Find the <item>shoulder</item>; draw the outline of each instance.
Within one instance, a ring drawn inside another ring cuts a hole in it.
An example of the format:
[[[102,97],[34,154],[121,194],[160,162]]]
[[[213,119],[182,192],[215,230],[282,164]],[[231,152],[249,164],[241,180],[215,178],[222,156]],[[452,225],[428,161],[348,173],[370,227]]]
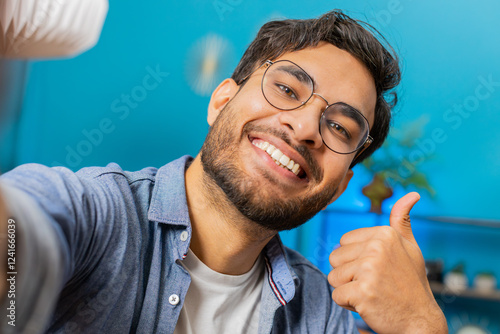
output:
[[[104,167],[87,167],[75,172],[65,167],[55,166],[57,167],[51,167],[35,163],[27,163],[19,166],[1,176],[4,182],[27,183],[43,183],[56,184],[60,182],[69,182],[80,183],[77,181],[93,180],[97,181],[101,180],[118,179],[122,179],[130,183],[141,180],[151,180],[153,183],[156,175],[157,169],[153,167],[149,167],[138,171],[132,172],[124,171],[117,163],[111,163]]]
[[[92,179],[97,181],[116,180],[121,180],[125,181],[130,184],[140,181],[147,181],[154,182],[156,177],[157,172],[157,168],[153,167],[149,167],[136,171],[131,172],[123,170],[117,163],[111,163],[104,167],[90,167],[84,168],[76,172],[76,174],[79,178],[86,179]]]
[[[118,192],[125,196],[134,194],[134,197],[140,194],[146,195],[148,199],[155,184],[158,169],[154,167],[149,167],[136,171],[125,171],[117,163],[111,163],[104,167],[90,167],[81,169],[75,173],[80,182],[89,185],[93,188],[97,188],[107,193],[112,192]]]

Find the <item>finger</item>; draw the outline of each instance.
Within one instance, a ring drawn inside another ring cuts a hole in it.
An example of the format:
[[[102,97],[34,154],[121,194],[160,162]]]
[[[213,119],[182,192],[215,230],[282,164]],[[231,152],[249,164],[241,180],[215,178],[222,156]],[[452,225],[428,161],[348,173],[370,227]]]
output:
[[[355,275],[359,269],[359,264],[356,262],[350,262],[334,269],[328,274],[328,282],[332,287],[337,288],[350,282],[355,279]]]
[[[377,236],[384,232],[382,231],[388,228],[388,226],[376,226],[374,227],[370,227],[357,229],[352,231],[348,232],[342,236],[339,242],[341,246],[344,246],[355,243],[361,243],[377,237]]]
[[[335,303],[340,306],[351,311],[356,311],[356,296],[355,292],[357,289],[357,282],[350,282],[346,284],[334,289],[332,293],[332,298]]]
[[[393,207],[391,211],[390,218],[390,226],[395,229],[406,239],[416,244],[412,231],[410,217],[410,212],[413,207],[420,199],[420,195],[416,192],[412,192],[399,199]]]
[[[351,243],[340,247],[331,252],[329,257],[329,261],[332,267],[335,268],[358,259],[364,251],[364,243]]]

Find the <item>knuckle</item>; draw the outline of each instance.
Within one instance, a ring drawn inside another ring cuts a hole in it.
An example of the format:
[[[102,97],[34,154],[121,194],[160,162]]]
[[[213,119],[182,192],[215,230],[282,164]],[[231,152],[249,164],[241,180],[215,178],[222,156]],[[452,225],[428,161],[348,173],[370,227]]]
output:
[[[372,301],[376,299],[376,295],[375,290],[369,282],[365,281],[361,282],[359,287],[366,301]]]
[[[332,287],[336,288],[339,284],[338,282],[339,280],[338,269],[333,269],[328,275],[328,281]]]
[[[332,298],[333,300],[336,304],[345,306],[351,304],[349,295],[343,292],[342,289],[339,289],[335,288],[332,293]]]
[[[370,291],[371,290],[369,284],[365,281],[360,281],[359,286],[359,290],[363,295],[364,298],[367,298]]]
[[[397,238],[398,236],[397,232],[396,231],[393,227],[389,226],[384,226],[381,228],[381,232],[380,232],[383,239],[388,240],[393,240]]]
[[[377,256],[385,252],[385,248],[386,248],[385,244],[382,240],[376,239],[372,240],[371,240],[367,247],[367,248],[369,255]]]
[[[335,300],[335,303],[340,304],[340,295],[341,295],[338,289],[334,289],[332,292],[332,298],[334,302]]]
[[[408,212],[408,214],[395,213],[391,213],[390,216],[390,218],[394,219],[403,220],[410,220],[410,216]]]
[[[370,259],[370,260],[363,261],[361,264],[361,270],[365,273],[372,273],[376,271],[376,265],[375,265],[373,260]]]
[[[335,268],[339,265],[336,254],[335,255],[333,251],[331,254],[330,252],[329,258],[329,262],[333,268]]]
[[[327,279],[328,281],[331,286],[334,286],[334,275],[333,270],[328,274]]]
[[[348,236],[346,235],[348,234],[344,234],[341,238],[339,242],[340,245],[343,246],[346,244]]]

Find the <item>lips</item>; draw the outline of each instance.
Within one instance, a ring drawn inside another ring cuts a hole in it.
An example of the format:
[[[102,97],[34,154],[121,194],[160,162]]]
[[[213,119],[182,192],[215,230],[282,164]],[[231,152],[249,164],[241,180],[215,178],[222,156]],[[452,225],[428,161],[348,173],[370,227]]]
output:
[[[266,141],[258,139],[250,140],[252,144],[268,154],[273,160],[277,165],[288,170],[293,173],[299,177],[303,177],[304,173],[300,165],[294,161],[280,150],[273,145]]]

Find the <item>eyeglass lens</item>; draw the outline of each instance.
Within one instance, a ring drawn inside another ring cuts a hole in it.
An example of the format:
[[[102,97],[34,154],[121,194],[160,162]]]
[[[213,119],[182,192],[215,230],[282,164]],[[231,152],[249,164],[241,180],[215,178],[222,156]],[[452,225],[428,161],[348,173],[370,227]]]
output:
[[[305,104],[313,96],[314,85],[310,76],[297,65],[289,61],[277,61],[267,68],[262,81],[262,89],[265,99],[273,106],[282,110],[291,110],[296,109]],[[330,105],[323,113],[320,120],[320,133],[325,144],[333,151],[344,154],[355,152],[364,144],[368,136],[369,130],[369,126],[365,118],[354,108],[346,104],[340,102]]]

